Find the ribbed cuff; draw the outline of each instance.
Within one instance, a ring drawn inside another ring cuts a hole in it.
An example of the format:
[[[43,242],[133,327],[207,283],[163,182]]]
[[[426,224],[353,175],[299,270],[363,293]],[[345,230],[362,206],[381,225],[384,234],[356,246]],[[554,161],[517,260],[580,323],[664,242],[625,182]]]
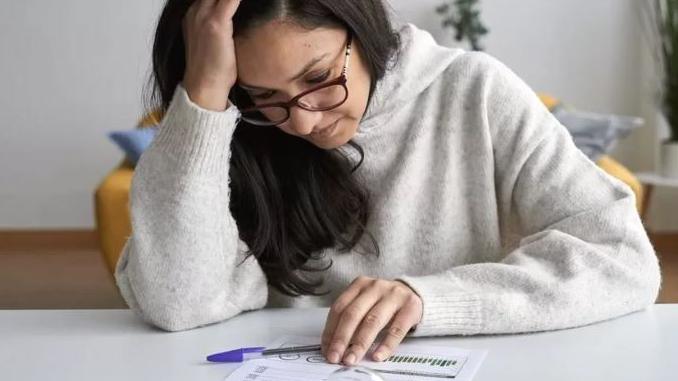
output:
[[[423,302],[423,315],[421,321],[409,335],[412,336],[468,335],[482,333],[483,321],[483,311],[482,300],[479,295],[462,292],[450,287],[452,282],[446,282],[442,274],[418,277],[403,277],[397,278],[409,286],[419,295]]]
[[[230,156],[230,147],[232,136],[240,116],[240,112],[235,106],[231,105],[223,112],[210,111],[202,108],[192,102],[183,86],[179,85],[176,89],[173,98],[156,137],[152,144],[176,158],[182,170],[186,172],[212,175],[226,170]]]

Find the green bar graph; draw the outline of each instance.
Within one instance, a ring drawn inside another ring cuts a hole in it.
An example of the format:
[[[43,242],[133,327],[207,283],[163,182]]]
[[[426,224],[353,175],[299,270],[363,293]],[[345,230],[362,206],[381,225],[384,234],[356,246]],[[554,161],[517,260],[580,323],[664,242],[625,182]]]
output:
[[[389,358],[385,360],[386,362],[399,363],[414,363],[423,365],[427,364],[432,367],[442,367],[442,368],[454,366],[457,364],[457,361],[441,358],[421,356],[405,355],[396,355]]]

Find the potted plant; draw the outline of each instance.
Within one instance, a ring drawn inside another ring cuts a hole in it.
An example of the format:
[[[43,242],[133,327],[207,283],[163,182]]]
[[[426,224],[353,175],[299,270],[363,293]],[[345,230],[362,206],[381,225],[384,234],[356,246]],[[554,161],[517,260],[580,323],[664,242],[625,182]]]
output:
[[[472,49],[476,51],[483,50],[483,47],[480,41],[482,37],[488,33],[488,30],[480,19],[479,0],[447,0],[435,9],[443,18],[442,27],[454,29],[454,37],[456,41],[468,40]]]
[[[652,28],[655,32],[656,50],[656,59],[661,80],[660,93],[660,110],[668,126],[670,136],[662,143],[660,154],[661,172],[664,177],[678,178],[678,0],[652,0],[650,16]]]

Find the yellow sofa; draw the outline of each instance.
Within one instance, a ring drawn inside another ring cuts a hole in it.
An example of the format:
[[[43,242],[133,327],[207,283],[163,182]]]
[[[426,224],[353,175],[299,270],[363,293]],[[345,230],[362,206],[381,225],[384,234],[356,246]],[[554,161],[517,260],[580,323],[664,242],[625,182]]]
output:
[[[131,227],[129,209],[129,192],[134,171],[133,165],[124,159],[120,164],[107,175],[97,188],[95,192],[95,207],[96,225],[100,248],[106,264],[112,275],[115,271],[115,267],[124,245],[131,232]],[[156,112],[144,117],[139,123],[140,128],[159,124],[162,116]]]
[[[120,165],[109,173],[95,191],[95,207],[97,230],[102,253],[109,270],[113,274],[120,254],[127,239],[131,233],[131,229],[128,202],[128,195],[134,170],[132,165],[124,160]],[[633,174],[621,164],[608,156],[603,156],[596,163],[608,173],[628,184],[636,195],[637,208],[640,213],[643,197],[643,186]],[[157,112],[147,116],[139,122],[139,128],[158,124],[162,116]],[[539,96],[549,109],[558,104],[557,99],[544,95]]]

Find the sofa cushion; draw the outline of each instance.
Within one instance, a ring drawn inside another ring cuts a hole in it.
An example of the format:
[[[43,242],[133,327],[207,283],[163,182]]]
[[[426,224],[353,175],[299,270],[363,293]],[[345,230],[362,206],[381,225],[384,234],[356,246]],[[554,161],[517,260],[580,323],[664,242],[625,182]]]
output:
[[[573,138],[575,145],[593,161],[597,161],[614,148],[617,142],[630,134],[632,130],[645,124],[642,118],[632,117],[613,114],[605,114],[582,111],[565,105],[558,99],[546,93],[538,93],[539,97],[544,104],[553,114],[568,130]]]
[[[616,146],[617,142],[629,135],[633,129],[640,127],[645,123],[641,118],[610,114],[604,114],[588,112],[558,106],[552,111],[554,115],[568,130],[572,136],[576,146],[588,156],[591,160],[596,161],[604,155],[608,153]]]
[[[131,130],[116,131],[109,133],[109,138],[117,144],[125,154],[127,159],[132,165],[136,165],[142,154],[150,145],[158,129],[157,127],[148,127],[150,128],[129,129]]]

